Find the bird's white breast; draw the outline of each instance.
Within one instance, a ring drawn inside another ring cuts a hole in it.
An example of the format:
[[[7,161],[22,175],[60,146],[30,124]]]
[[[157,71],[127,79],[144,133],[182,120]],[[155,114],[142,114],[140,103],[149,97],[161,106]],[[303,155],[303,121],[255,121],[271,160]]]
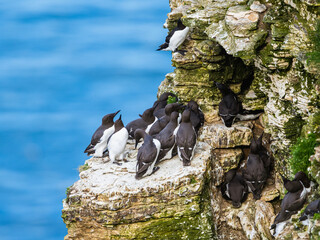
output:
[[[148,176],[148,175],[152,174],[154,167],[156,163],[156,161],[158,157],[160,151],[161,145],[159,140],[155,139],[153,139],[153,143],[155,144],[157,151],[157,153],[155,159],[154,159],[152,164],[149,166],[147,171],[144,175],[144,176]]]
[[[117,153],[121,153],[124,149],[126,145],[128,138],[128,132],[126,128],[123,128],[111,136],[110,140],[108,144],[108,148],[110,152],[111,151]]]
[[[155,123],[158,119],[156,116],[154,122],[148,125],[145,131],[145,132],[149,134],[149,132],[151,128]]]
[[[114,133],[115,129],[114,124],[113,126],[109,128],[104,131],[102,137],[101,137],[99,142],[95,145],[94,150],[95,148],[95,152],[94,156],[101,157],[102,157],[104,152],[107,148],[108,140],[110,136]]]
[[[189,27],[184,28],[186,29],[180,30],[175,31],[171,38],[170,37],[169,44],[169,48],[171,51],[175,51],[184,41],[185,40],[187,35],[189,31]]]

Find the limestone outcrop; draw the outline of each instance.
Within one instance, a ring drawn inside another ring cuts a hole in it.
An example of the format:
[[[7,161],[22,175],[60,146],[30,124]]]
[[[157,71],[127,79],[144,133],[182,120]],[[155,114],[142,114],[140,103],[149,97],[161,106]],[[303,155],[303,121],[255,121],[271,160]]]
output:
[[[126,154],[128,161],[121,166],[117,166],[108,162],[108,158],[87,160],[80,174],[80,180],[71,186],[64,201],[63,218],[68,228],[66,239],[237,239],[319,239],[320,222],[315,218],[308,228],[297,221],[302,212],[293,215],[281,234],[274,238],[269,230],[279,209],[281,199],[284,195],[284,189],[279,173],[292,176],[294,167],[303,165],[314,183],[308,202],[319,197],[320,148],[316,147],[310,158],[293,164],[292,149],[304,154],[304,148],[296,144],[312,135],[320,139],[320,81],[320,2],[315,0],[209,0],[169,0],[171,11],[164,26],[170,30],[174,28],[177,20],[181,17],[182,23],[190,28],[189,36],[179,49],[186,50],[185,56],[178,52],[172,54],[172,64],[175,68],[172,73],[168,73],[159,87],[158,95],[167,91],[175,93],[183,103],[192,100],[196,100],[205,115],[205,124],[200,131],[196,153],[191,167],[183,167],[177,157],[159,164],[160,170],[153,175],[138,181],[134,179],[136,156],[137,152],[130,143]],[[254,200],[251,193],[240,208],[234,208],[231,203],[221,197],[220,185],[224,180],[224,174],[235,167],[239,172],[245,166],[252,138],[260,136],[264,131],[263,144],[274,158],[274,168],[263,191],[260,200]],[[224,126],[218,114],[218,106],[221,99],[221,92],[215,86],[214,81],[226,84],[237,94],[245,110],[264,110],[264,114],[254,121],[237,121],[230,129]]]
[[[207,186],[210,178],[211,148],[208,144],[199,142],[196,147],[195,158],[190,167],[183,167],[178,157],[159,163],[160,168],[156,173],[140,180],[135,179],[137,149],[133,151],[134,145],[129,143],[127,153],[126,162],[119,166],[110,162],[108,158],[92,158],[86,161],[87,169],[79,173],[80,179],[68,190],[68,196],[64,202],[63,217],[68,229],[68,236],[64,239],[159,239],[159,235],[163,239],[196,239],[212,239],[214,232],[212,228],[212,221],[209,192]]]

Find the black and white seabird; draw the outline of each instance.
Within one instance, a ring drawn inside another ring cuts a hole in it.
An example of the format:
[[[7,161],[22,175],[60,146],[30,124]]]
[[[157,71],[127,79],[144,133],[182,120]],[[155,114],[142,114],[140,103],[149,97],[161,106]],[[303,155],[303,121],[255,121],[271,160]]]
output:
[[[153,136],[157,134],[163,129],[164,129],[169,122],[171,117],[171,113],[175,111],[178,111],[182,106],[182,104],[176,103],[172,103],[165,106],[165,115],[157,120],[150,129],[149,133],[152,137]]]
[[[191,123],[190,118],[191,113],[190,110],[185,110],[182,114],[182,121],[180,125],[176,128],[175,133],[175,139],[180,160],[182,160],[184,166],[189,166],[191,165],[191,161],[193,157],[195,149],[197,139],[197,135],[194,128]]]
[[[119,119],[115,121],[115,131],[110,137],[108,141],[108,148],[110,160],[111,160],[114,164],[118,157],[119,159],[120,160],[124,160],[124,152],[125,148],[128,138],[128,132],[126,128],[125,128],[121,119],[121,114],[119,118]]]
[[[153,106],[154,110],[154,113],[153,113],[155,117],[160,118],[165,115],[165,108],[168,103],[169,96],[170,97],[174,100],[172,101],[178,102],[178,98],[175,94],[168,92],[163,92],[165,93],[161,94],[158,100],[154,102]]]
[[[160,151],[161,145],[159,141],[159,140],[153,138],[143,130],[138,128],[135,132],[134,137],[136,142],[135,144],[135,148],[136,148],[139,141],[142,137],[144,140],[144,142],[140,148],[139,148],[137,156],[136,175],[136,179],[140,179],[149,175],[150,175],[159,169],[160,168],[155,166],[156,162],[157,164],[157,159]]]
[[[272,233],[275,237],[282,231],[286,224],[287,220],[289,220],[292,215],[297,213],[303,206],[307,198],[307,195],[309,191],[310,185],[310,181],[305,173],[300,171],[295,176],[295,178],[291,181],[281,175],[284,183],[284,186],[288,192],[284,197],[281,203],[281,209],[279,213],[276,217],[272,226],[271,227]]]
[[[305,209],[302,215],[299,219],[304,225],[308,225],[308,220],[313,217],[315,213],[320,213],[320,199],[317,199],[309,204]]]
[[[177,49],[185,40],[189,31],[189,27],[187,27],[182,23],[181,19],[179,19],[177,25],[178,26],[171,31],[170,31],[165,40],[165,43],[159,46],[160,47],[156,50],[158,51],[162,50],[163,51],[170,51],[175,52]],[[181,53],[183,54],[182,50]]]
[[[221,83],[215,82],[216,85],[222,94],[223,97],[221,102],[219,104],[219,114],[221,117],[226,127],[231,127],[235,120],[237,118],[242,121],[246,120],[250,120],[254,119],[258,117],[262,114],[263,110],[256,110],[252,111],[246,110],[243,109],[242,104],[238,99],[237,95],[226,85]]]
[[[156,122],[157,118],[153,115],[154,109],[153,107],[144,111],[142,115],[139,114],[140,118],[137,119],[132,121],[126,125],[126,128],[129,134],[129,137],[133,138],[134,136],[134,134],[137,129],[142,129],[146,131],[148,133],[153,124]]]
[[[250,145],[250,153],[248,157],[247,162],[246,168],[243,172],[243,176],[251,192],[252,192],[255,200],[260,199],[262,190],[265,184],[269,174],[269,168],[266,168],[264,161],[262,159],[259,154],[260,146],[254,138],[254,136]]]
[[[161,144],[161,148],[160,151],[157,162],[167,159],[171,159],[173,156],[173,150],[175,146],[175,140],[174,131],[177,127],[178,125],[178,121],[179,113],[177,112],[171,112],[171,117],[169,122],[166,126],[160,133],[155,136],[155,138],[159,140]]]
[[[253,148],[255,149],[255,154],[259,154],[259,155],[261,159],[264,163],[265,168],[268,174],[268,176],[273,167],[273,159],[265,147],[263,146],[262,141],[262,140],[264,133],[262,133],[260,137],[256,140],[254,144],[257,145]]]
[[[195,129],[196,133],[198,134],[199,129],[203,126],[204,122],[204,115],[199,106],[195,101],[191,100],[192,101],[189,101],[186,107],[186,109],[189,109],[191,113],[190,118],[190,120]]]
[[[219,114],[221,117],[226,127],[231,127],[234,122],[236,117],[242,110],[242,105],[240,101],[238,100],[237,96],[229,87],[224,84],[223,84],[216,82],[215,83],[217,87],[220,91],[222,95],[222,99],[220,103],[219,104]]]
[[[236,172],[236,169],[231,169],[226,173],[225,177],[225,181],[222,183],[221,188],[222,195],[225,199],[233,201],[232,202],[233,206],[237,208],[241,207],[241,203],[245,201],[248,193],[248,187],[245,181],[241,175]]]
[[[88,156],[101,157],[103,157],[103,155],[107,148],[107,143],[110,136],[114,133],[115,130],[113,118],[120,112],[120,110],[116,112],[106,115],[102,118],[102,123],[100,127],[96,130],[91,139],[91,142],[85,150],[84,153],[87,153]]]

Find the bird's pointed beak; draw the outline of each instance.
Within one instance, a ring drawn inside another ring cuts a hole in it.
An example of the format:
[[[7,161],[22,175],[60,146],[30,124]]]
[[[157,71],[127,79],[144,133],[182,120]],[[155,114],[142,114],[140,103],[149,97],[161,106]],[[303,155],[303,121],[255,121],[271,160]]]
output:
[[[139,116],[140,117],[142,118],[142,115],[140,113]]]
[[[121,120],[122,115],[120,115],[119,120]]]
[[[113,118],[114,117],[122,110],[119,110],[113,114]]]
[[[286,178],[285,176],[284,176],[280,173],[279,173],[281,177],[283,182],[285,182]]]
[[[140,141],[136,139],[135,144],[135,149],[136,149],[139,142]]]

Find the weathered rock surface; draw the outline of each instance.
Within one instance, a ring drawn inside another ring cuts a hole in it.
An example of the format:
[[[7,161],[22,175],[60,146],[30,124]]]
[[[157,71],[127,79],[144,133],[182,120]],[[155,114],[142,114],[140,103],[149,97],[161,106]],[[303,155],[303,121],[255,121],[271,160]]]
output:
[[[199,239],[213,239],[213,232],[211,228],[211,213],[208,202],[210,202],[209,193],[205,188],[210,175],[211,147],[204,143],[198,143],[191,167],[184,167],[178,157],[159,163],[160,168],[156,173],[140,180],[135,179],[136,160],[131,158],[120,166],[107,162],[107,158],[102,159],[92,158],[85,162],[90,169],[80,172],[80,180],[73,184],[64,203],[63,218],[68,227],[68,236],[64,239],[161,239],[176,239],[195,239],[194,235]],[[128,154],[134,152],[130,150]]]
[[[230,128],[226,127],[223,123],[219,123],[208,125],[203,128],[202,133],[199,137],[200,140],[206,142],[214,148],[233,148],[237,146],[249,146],[251,142],[252,138],[252,130],[251,130],[253,126],[251,122],[239,122],[234,124]]]
[[[244,202],[240,208],[234,208],[231,203],[223,199],[219,189],[215,187],[212,188],[213,194],[213,215],[215,216],[214,221],[217,227],[217,231],[218,239],[240,239],[238,240],[247,239],[257,240],[260,239],[272,239],[269,229],[272,223],[274,216],[274,210],[272,204],[261,200],[254,200],[251,193],[249,194],[248,199]]]

